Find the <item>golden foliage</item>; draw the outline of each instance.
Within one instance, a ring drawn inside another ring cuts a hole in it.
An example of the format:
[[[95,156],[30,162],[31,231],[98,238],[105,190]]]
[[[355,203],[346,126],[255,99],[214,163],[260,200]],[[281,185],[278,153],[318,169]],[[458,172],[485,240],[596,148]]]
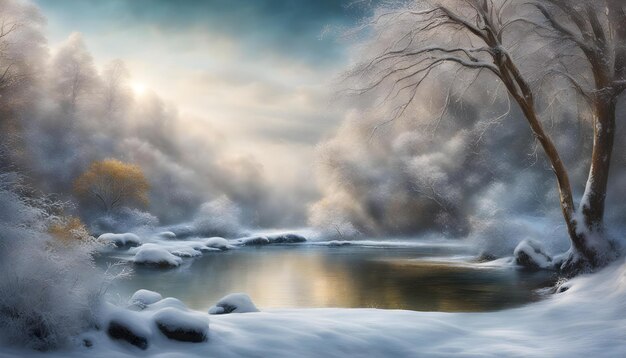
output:
[[[77,178],[74,184],[74,191],[79,197],[92,199],[107,211],[117,208],[124,205],[148,205],[148,196],[149,184],[142,170],[139,166],[127,163],[114,159],[106,159],[101,161],[94,161],[87,170],[81,176]]]
[[[71,216],[69,217],[63,217],[57,222],[53,224],[48,228],[48,232],[56,239],[64,243],[69,243],[75,241],[84,241],[87,239],[91,238],[85,226],[82,222],[78,217]]]

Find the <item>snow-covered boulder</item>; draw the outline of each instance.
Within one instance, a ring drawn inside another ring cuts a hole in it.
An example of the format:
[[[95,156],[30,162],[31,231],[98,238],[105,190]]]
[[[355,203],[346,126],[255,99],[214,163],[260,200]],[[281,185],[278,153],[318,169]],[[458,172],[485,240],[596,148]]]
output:
[[[186,342],[202,342],[207,340],[209,326],[207,320],[196,315],[171,307],[160,309],[154,316],[154,320],[159,330],[168,338],[174,340]]]
[[[202,252],[190,246],[180,246],[178,247],[173,247],[168,251],[172,254],[179,257],[197,257],[202,255]]]
[[[333,240],[328,242],[327,246],[332,247],[336,247],[349,246],[353,244],[349,241],[348,241]]]
[[[275,234],[263,236],[255,236],[247,237],[236,240],[237,244],[247,246],[255,246],[273,244],[286,244],[307,242],[306,238],[300,235],[289,233],[285,233],[281,234]]]
[[[298,243],[307,242],[306,238],[302,236],[297,234],[288,233],[286,234],[280,234],[267,236],[268,239],[270,243]]]
[[[254,304],[251,299],[247,294],[243,293],[234,293],[226,296],[219,300],[214,306],[209,309],[209,314],[221,314],[236,313],[259,312],[258,308]]]
[[[112,338],[118,340],[123,340],[141,349],[147,349],[152,332],[149,324],[140,316],[135,312],[124,310],[120,310],[113,315],[108,323],[107,334]]]
[[[205,244],[207,247],[222,250],[226,250],[231,249],[236,247],[232,245],[231,245],[228,240],[225,239],[220,237],[214,237],[206,239]]]
[[[165,239],[176,239],[176,235],[174,232],[170,231],[163,231],[165,232],[161,232],[156,235],[157,237]]]
[[[150,310],[152,311],[159,310],[165,308],[175,308],[183,310],[187,309],[186,305],[183,302],[176,298],[172,297],[168,297],[161,300],[150,305]]]
[[[178,266],[182,263],[182,259],[179,257],[174,255],[167,250],[157,245],[151,244],[145,244],[140,247],[137,251],[133,260],[133,262],[137,264],[150,265],[154,265],[162,267],[174,267]]]
[[[545,250],[541,244],[533,240],[525,239],[517,245],[514,251],[515,263],[529,269],[554,269],[554,264],[553,259],[545,251]]]
[[[257,236],[253,237],[249,237],[238,239],[237,242],[238,244],[246,246],[253,246],[266,245],[270,243],[270,241],[267,237],[261,236]]]
[[[130,303],[139,307],[144,308],[148,305],[155,303],[163,299],[160,293],[144,289],[140,289],[134,293],[130,299]]]
[[[118,247],[135,247],[141,245],[141,239],[136,234],[130,233],[118,233],[120,234],[112,233],[106,233],[99,236],[98,240],[104,243],[110,243]]]

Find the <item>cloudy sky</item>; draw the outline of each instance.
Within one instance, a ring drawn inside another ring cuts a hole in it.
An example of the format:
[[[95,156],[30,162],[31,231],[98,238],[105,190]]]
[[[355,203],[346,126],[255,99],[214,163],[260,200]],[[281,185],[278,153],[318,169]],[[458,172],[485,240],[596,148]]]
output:
[[[153,90],[167,100],[177,105],[182,118],[205,124],[206,130],[215,131],[225,138],[229,151],[235,155],[252,156],[264,167],[269,179],[278,178],[293,183],[312,180],[311,165],[315,143],[340,123],[341,111],[329,103],[328,85],[346,65],[347,55],[336,35],[341,29],[352,25],[364,15],[364,7],[350,5],[354,0],[194,0],[173,1],[159,0],[35,0],[48,20],[48,30],[51,47],[60,43],[74,32],[80,32],[98,64],[104,64],[117,57],[126,61],[133,76],[133,85],[137,92]]]

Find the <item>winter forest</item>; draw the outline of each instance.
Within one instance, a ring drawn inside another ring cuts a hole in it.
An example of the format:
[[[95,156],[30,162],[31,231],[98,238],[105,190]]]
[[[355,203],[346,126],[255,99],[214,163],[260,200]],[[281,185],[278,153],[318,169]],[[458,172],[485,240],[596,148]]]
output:
[[[626,117],[626,0],[240,0],[104,0],[0,0],[0,357],[567,357],[617,357],[626,355],[626,133],[621,120]]]

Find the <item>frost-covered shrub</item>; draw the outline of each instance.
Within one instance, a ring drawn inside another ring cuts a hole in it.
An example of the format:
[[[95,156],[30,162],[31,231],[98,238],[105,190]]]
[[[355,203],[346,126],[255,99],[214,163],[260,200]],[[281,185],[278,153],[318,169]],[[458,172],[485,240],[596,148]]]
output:
[[[19,176],[12,174],[0,174],[0,273],[0,342],[8,343],[43,350],[53,348],[65,343],[68,338],[92,324],[94,311],[99,301],[103,278],[93,264],[92,255],[98,243],[67,221],[63,227],[64,219],[51,215],[51,209],[57,209],[57,202],[41,199],[33,199],[31,194],[25,195],[26,187],[21,184]],[[65,234],[59,227],[70,228]],[[79,235],[81,240],[73,240]]]
[[[125,232],[136,231],[153,228],[159,224],[158,218],[151,214],[134,208],[124,207],[106,215],[98,217],[97,219],[93,220],[90,226],[91,232],[96,235],[111,232]]]
[[[326,238],[334,238],[341,239],[354,238],[360,236],[361,234],[351,221],[351,218],[345,213],[345,209],[340,207],[349,202],[340,196],[330,196],[314,204],[309,207],[309,223],[320,230],[322,236]]]
[[[196,235],[205,236],[235,236],[240,234],[242,230],[241,217],[241,211],[239,207],[226,196],[222,196],[218,198],[203,204],[199,209],[192,224]]]

